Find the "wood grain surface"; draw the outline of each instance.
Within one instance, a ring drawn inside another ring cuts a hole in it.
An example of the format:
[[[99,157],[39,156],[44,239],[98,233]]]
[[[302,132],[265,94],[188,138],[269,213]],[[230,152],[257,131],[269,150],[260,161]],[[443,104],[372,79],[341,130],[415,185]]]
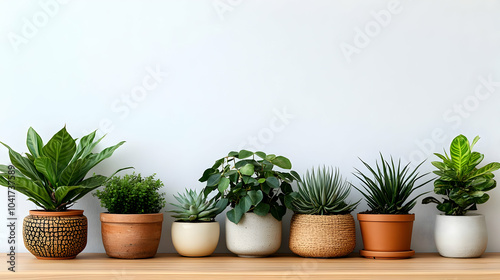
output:
[[[264,258],[240,258],[233,255],[222,255],[218,254],[204,258],[191,258],[181,257],[176,254],[158,254],[155,258],[134,260],[108,258],[105,254],[86,253],[78,255],[76,259],[55,261],[49,260],[38,260],[30,254],[17,254],[17,272],[13,273],[7,270],[6,254],[2,253],[3,266],[0,272],[0,279],[43,279],[52,280],[61,279],[94,280],[102,279],[111,280],[174,279],[288,279],[292,280],[313,279],[473,279],[500,279],[500,253],[486,253],[482,258],[470,259],[458,259],[444,258],[435,253],[417,253],[413,258],[400,260],[376,260],[362,258],[353,253],[348,258],[324,259],[303,258],[291,255],[280,255]]]

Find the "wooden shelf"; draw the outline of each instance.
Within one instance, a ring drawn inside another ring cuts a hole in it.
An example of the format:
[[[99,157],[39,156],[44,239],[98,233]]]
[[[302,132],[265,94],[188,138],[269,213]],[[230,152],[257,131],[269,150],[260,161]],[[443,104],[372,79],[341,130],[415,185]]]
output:
[[[328,259],[317,259],[305,258],[289,255],[281,255],[265,258],[240,258],[233,255],[216,255],[204,258],[187,258],[174,254],[158,254],[155,258],[136,260],[112,259],[103,254],[95,254],[91,253],[81,254],[75,259],[54,261],[48,260],[38,260],[30,254],[17,254],[17,272],[13,273],[7,270],[5,254],[3,253],[3,267],[0,273],[0,279],[42,279],[51,280],[62,279],[95,280],[101,279],[112,280],[173,279],[287,279],[291,280],[320,279],[427,279],[500,279],[500,253],[486,253],[482,258],[472,259],[456,259],[444,258],[435,253],[417,253],[413,258],[400,260],[376,260],[361,258],[354,254],[348,258]]]

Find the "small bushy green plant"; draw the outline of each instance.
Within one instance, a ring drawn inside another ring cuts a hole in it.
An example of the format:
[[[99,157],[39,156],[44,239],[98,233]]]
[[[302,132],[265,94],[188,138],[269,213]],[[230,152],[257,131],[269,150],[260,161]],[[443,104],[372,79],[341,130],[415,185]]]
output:
[[[360,201],[353,203],[346,203],[345,201],[349,195],[351,186],[350,183],[343,179],[338,169],[328,168],[324,167],[307,171],[302,181],[298,181],[298,190],[296,198],[292,202],[292,210],[298,214],[321,215],[329,215],[348,214],[354,210]]]
[[[124,177],[115,176],[105,183],[103,190],[98,190],[93,194],[101,200],[101,206],[107,209],[109,213],[116,214],[142,214],[159,213],[161,209],[165,206],[165,202],[164,193],[160,193],[159,191],[163,184],[159,179],[153,179],[156,174],[143,178],[140,174],[131,173],[123,176]]]
[[[421,175],[416,172],[423,162],[418,165],[415,169],[411,170],[408,164],[401,168],[401,161],[399,160],[396,168],[393,158],[388,163],[381,154],[381,166],[376,161],[376,170],[362,160],[361,160],[365,166],[370,172],[372,176],[365,175],[356,168],[357,173],[353,174],[362,182],[365,192],[355,187],[365,198],[370,209],[372,209],[364,213],[377,214],[409,214],[409,212],[416,204],[416,200],[426,193],[421,193],[410,200],[410,197],[415,191],[431,181],[432,179],[419,184],[415,183],[429,173]]]

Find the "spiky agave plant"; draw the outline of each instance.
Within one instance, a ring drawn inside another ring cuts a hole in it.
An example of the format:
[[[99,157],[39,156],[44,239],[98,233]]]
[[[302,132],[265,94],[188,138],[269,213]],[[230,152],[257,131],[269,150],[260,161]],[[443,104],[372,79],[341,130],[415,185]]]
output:
[[[356,208],[360,201],[353,203],[347,203],[345,202],[350,192],[350,183],[343,179],[338,169],[328,168],[324,166],[324,168],[312,169],[311,172],[307,171],[302,181],[298,182],[298,194],[292,203],[293,211],[298,214],[323,215],[346,214],[350,213]]]
[[[222,199],[218,200],[214,197],[208,201],[206,196],[201,191],[199,194],[194,190],[190,190],[186,189],[185,193],[176,195],[173,196],[180,204],[169,203],[178,209],[169,211],[177,214],[171,215],[179,221],[190,222],[207,222],[214,221],[216,216],[222,212],[227,207],[228,203],[228,199]]]
[[[417,181],[428,174],[419,175],[417,172],[418,168],[425,162],[420,163],[415,169],[410,170],[410,162],[402,168],[400,159],[396,167],[392,156],[390,162],[386,161],[380,153],[381,161],[381,166],[376,161],[376,171],[371,167],[367,163],[360,159],[374,178],[371,178],[357,169],[354,175],[362,182],[365,192],[355,187],[365,198],[370,209],[369,213],[374,214],[408,214],[415,205],[418,198],[428,192],[422,193],[409,200],[413,192],[422,187],[434,179],[431,179],[420,184],[416,184]]]

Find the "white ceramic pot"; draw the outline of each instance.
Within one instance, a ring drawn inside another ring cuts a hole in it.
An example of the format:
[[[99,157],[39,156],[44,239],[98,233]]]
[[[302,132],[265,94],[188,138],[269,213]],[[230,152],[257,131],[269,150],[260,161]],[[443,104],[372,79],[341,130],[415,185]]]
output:
[[[239,223],[235,224],[226,217],[226,243],[228,250],[241,257],[264,257],[273,254],[279,249],[281,245],[282,225],[281,221],[276,220],[270,213],[265,216],[259,216],[253,213],[245,213]]]
[[[485,219],[484,215],[478,214],[468,214],[464,216],[457,216],[437,215],[435,230],[435,241],[439,254],[445,257],[460,258],[470,258],[479,257],[486,251],[488,237]]]
[[[200,222],[196,223],[188,222],[173,222],[171,231],[173,244],[176,251],[182,256],[195,257],[199,257],[208,256],[212,254],[216,248],[219,240],[220,230],[220,226],[218,222]]]

